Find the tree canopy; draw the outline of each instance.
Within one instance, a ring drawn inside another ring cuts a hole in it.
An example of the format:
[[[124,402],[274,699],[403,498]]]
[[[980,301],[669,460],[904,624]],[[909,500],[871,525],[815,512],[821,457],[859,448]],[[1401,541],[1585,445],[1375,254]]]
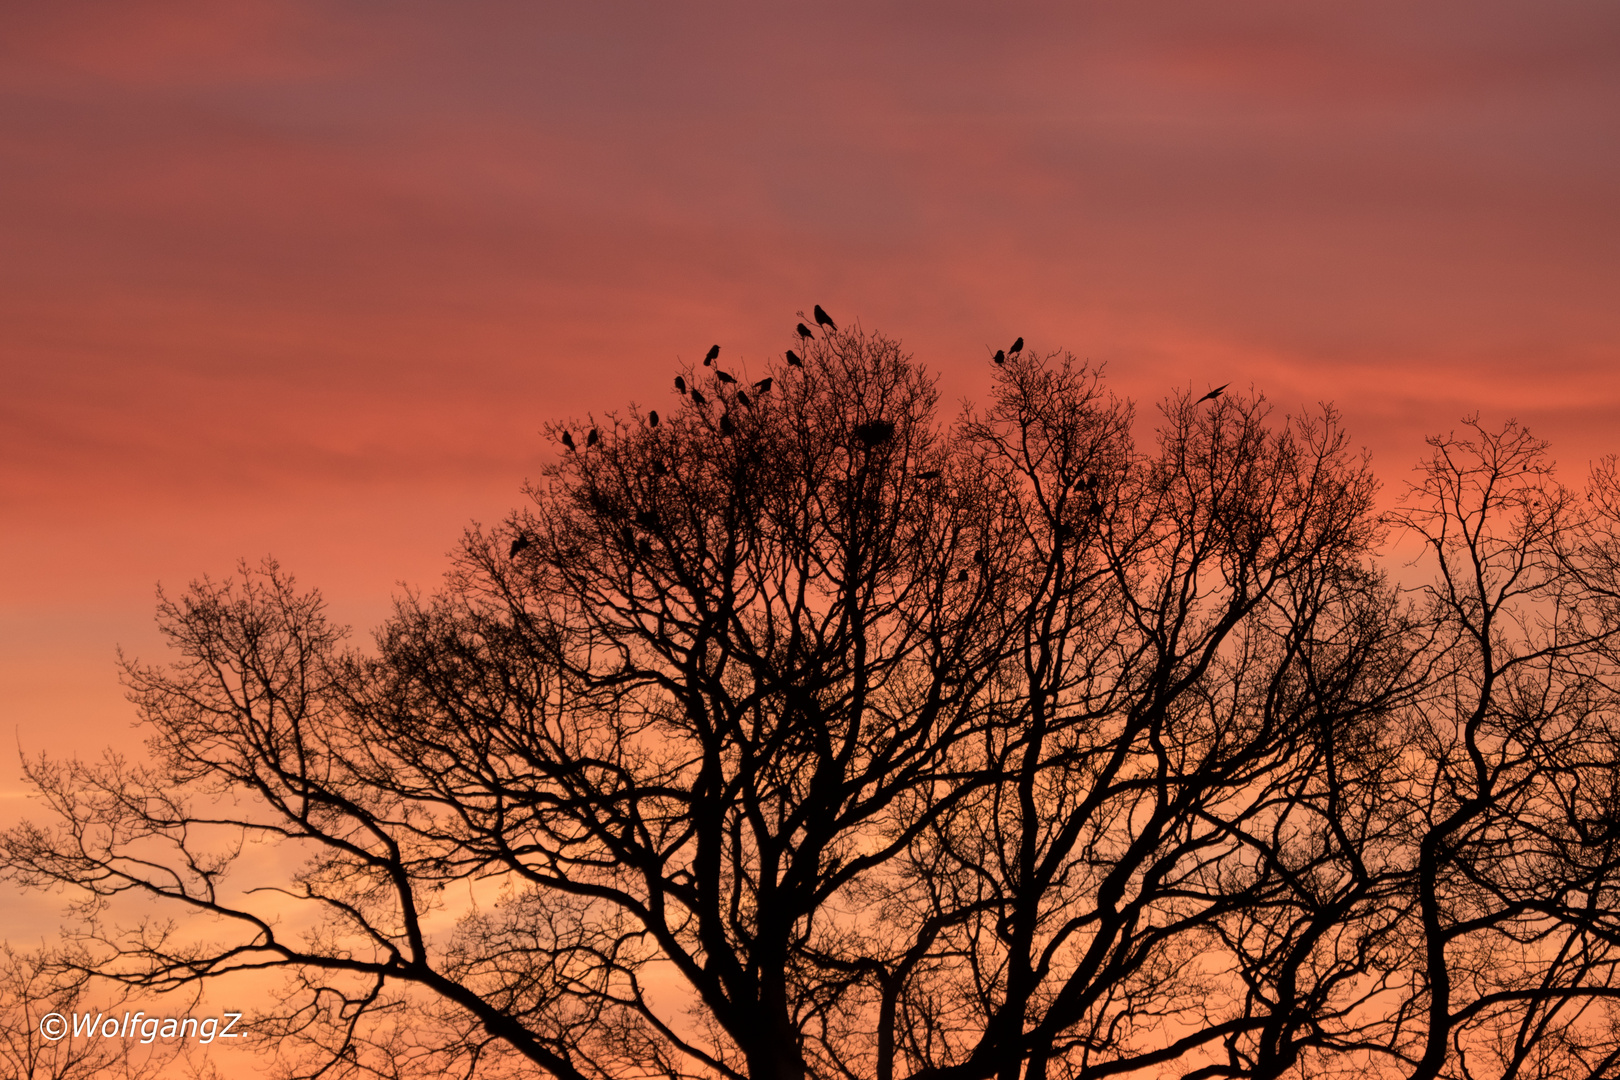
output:
[[[688,367],[676,400],[547,429],[568,444],[500,527],[469,530],[441,589],[402,598],[369,647],[357,647],[273,561],[159,600],[174,661],[125,665],[128,689],[152,735],[149,763],[30,760],[26,769],[54,817],[5,834],[0,860],[11,879],[80,895],[82,969],[140,990],[178,990],[269,968],[287,979],[257,1030],[302,1042],[288,1067],[337,1074],[861,1080],[1035,1080],[1121,1076],[1604,1077],[1620,1071],[1620,680],[1620,486],[1611,463],[1580,494],[1559,485],[1543,445],[1515,424],[1436,437],[1410,489],[1381,514],[1377,482],[1331,407],[1282,417],[1257,394],[1170,395],[1150,423],[1072,356],[1021,351],[992,366],[988,401],[942,417],[934,378],[889,338],[830,326],[754,387]],[[268,843],[298,864],[268,891],[237,884]],[[142,896],[167,916],[118,920],[123,895]]]

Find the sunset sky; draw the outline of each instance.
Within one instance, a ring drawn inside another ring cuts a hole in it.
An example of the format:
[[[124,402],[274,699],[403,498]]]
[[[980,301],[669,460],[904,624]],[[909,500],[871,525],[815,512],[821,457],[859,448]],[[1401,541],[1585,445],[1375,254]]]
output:
[[[984,394],[988,353],[1017,337],[1107,363],[1111,384],[1145,411],[1168,389],[1251,384],[1285,409],[1333,400],[1394,492],[1435,433],[1477,408],[1490,423],[1516,416],[1551,442],[1568,482],[1620,440],[1620,4],[1593,2],[1050,4],[629,4],[223,0],[0,5],[0,722],[23,751],[82,752],[140,745],[116,679],[115,648],[158,660],[152,591],[272,553],[363,634],[403,582],[431,588],[465,525],[499,520],[555,449],[537,434],[545,420],[667,400],[675,364],[719,342],[732,369],[760,371],[810,305],[895,336],[941,377],[948,402]],[[7,821],[23,808],[13,748],[0,778]]]

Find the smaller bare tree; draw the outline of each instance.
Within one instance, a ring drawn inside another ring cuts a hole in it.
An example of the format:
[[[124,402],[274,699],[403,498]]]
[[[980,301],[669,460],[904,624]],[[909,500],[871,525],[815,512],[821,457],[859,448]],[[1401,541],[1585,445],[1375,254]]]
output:
[[[83,957],[70,951],[45,947],[30,951],[19,950],[8,942],[0,942],[0,1074],[11,1080],[139,1080],[174,1074],[165,1070],[181,1063],[179,1046],[156,1044],[135,1048],[120,1040],[73,1038],[72,1017],[89,1009],[110,1014],[123,1012],[130,998],[120,990],[98,1000]],[[63,1037],[47,1037],[48,1018],[55,1014],[63,1019]]]

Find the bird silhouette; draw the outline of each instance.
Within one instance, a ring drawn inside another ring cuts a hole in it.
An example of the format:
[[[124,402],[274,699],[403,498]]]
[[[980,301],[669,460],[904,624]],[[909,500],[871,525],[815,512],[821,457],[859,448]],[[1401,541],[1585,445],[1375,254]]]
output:
[[[736,432],[733,424],[729,417],[729,414],[723,414],[720,420],[719,425],[721,432],[727,437],[731,436]]]
[[[598,429],[592,428],[587,436],[586,442],[587,448],[595,446],[599,440]]]
[[[1211,401],[1217,399],[1224,391],[1229,383],[1215,388],[1207,393],[1196,401],[1195,405],[1206,401]]]
[[[693,388],[690,393],[691,399],[694,404],[702,408],[706,403],[706,399],[699,389]]]
[[[982,550],[976,551],[973,558],[975,563],[982,566],[987,562],[987,558],[986,553]]]
[[[769,392],[772,388],[773,384],[773,378],[768,377],[754,384],[754,388],[757,394]]]
[[[789,366],[797,368],[803,368],[803,363],[799,356],[792,350],[788,350],[785,355],[786,361]],[[801,330],[803,328],[801,323]]]
[[[659,423],[659,416],[655,409],[648,413],[648,421],[649,427],[656,428]]]
[[[809,339],[813,337],[813,332],[801,321],[797,326],[797,332],[801,339]]]
[[[960,570],[956,580],[959,582],[965,582],[969,580],[970,575],[968,570],[964,568],[965,569]]]
[[[575,442],[570,432],[566,431],[561,435],[561,441],[566,448],[570,451],[574,451],[576,448]]]
[[[720,383],[725,384],[733,384],[737,381],[734,376],[724,371],[716,368],[716,376]]]
[[[1008,351],[1009,355],[1021,353],[1024,347],[1024,339],[1019,336]]]
[[[941,475],[941,470],[936,469],[916,473],[916,479],[926,481],[939,479]]]
[[[712,346],[706,355],[704,361],[704,366],[709,366],[715,361],[719,354],[721,347],[717,344]]]
[[[745,407],[752,410],[753,406],[746,393],[742,390],[738,390],[735,395],[736,400]]]
[[[635,547],[636,539],[634,531],[631,527],[625,526],[622,530],[621,535],[621,539],[624,545],[628,549],[632,549]]]
[[[637,553],[639,558],[645,559],[651,555],[652,549],[650,541],[644,538],[639,541],[637,548]]]
[[[824,325],[835,332],[837,328],[833,320],[827,314],[823,308],[819,304],[814,307],[813,313],[815,320],[818,326]]]
[[[509,558],[513,558],[521,552],[532,545],[531,539],[525,535],[520,535],[512,541],[509,551]]]
[[[1007,356],[1003,350],[997,350],[992,359],[998,365],[1004,364]]]
[[[687,387],[683,376],[677,375],[674,381],[675,386],[678,392],[683,395],[687,393]]]
[[[655,476],[663,476],[668,474],[668,468],[663,461],[655,461],[652,467],[652,471]]]
[[[636,524],[644,528],[653,528],[657,523],[657,516],[650,510],[645,510],[638,511],[635,517]]]

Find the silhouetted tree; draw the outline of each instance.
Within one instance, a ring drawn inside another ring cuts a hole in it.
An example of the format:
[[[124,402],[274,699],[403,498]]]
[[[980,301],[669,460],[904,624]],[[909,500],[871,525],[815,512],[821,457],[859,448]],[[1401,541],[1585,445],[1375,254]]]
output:
[[[94,1014],[124,1017],[126,998],[121,994],[96,998],[84,958],[61,950],[19,951],[8,943],[0,943],[0,1074],[11,1080],[147,1080],[161,1075],[207,1077],[215,1075],[212,1070],[187,1068],[179,1045],[172,1041],[140,1043],[138,1035],[131,1039],[73,1038],[73,1015],[88,1009]],[[47,1019],[54,1013],[64,1026],[53,1029]]]
[[[406,1075],[544,1072],[568,1080],[625,1076],[962,1080],[1117,1076],[1612,1076],[1620,1055],[1614,1016],[1620,838],[1620,731],[1616,725],[1620,575],[1615,469],[1598,469],[1586,499],[1556,485],[1542,447],[1517,427],[1441,439],[1397,512],[1378,515],[1375,482],[1330,409],[1278,419],[1259,398],[1172,396],[1146,449],[1131,408],[1069,356],[1004,356],[987,403],[943,424],[932,379],[890,339],[828,327],[747,411],[710,417],[694,391],[651,425],[640,410],[577,426],[600,433],[592,454],[564,453],[504,527],[470,532],[441,592],[401,599],[370,650],[358,650],[273,563],[160,600],[159,620],[180,658],[168,668],[127,664],[126,681],[153,735],[151,764],[30,761],[26,769],[59,823],[13,829],[0,852],[13,879],[88,893],[81,968],[141,990],[179,990],[244,970],[279,969],[289,982],[255,1028],[306,1045],[305,1068]],[[118,924],[107,905],[126,892],[212,922]],[[268,893],[232,884],[271,873],[251,857],[268,840],[304,859]],[[1416,540],[1430,561],[1395,573],[1380,560]]]

